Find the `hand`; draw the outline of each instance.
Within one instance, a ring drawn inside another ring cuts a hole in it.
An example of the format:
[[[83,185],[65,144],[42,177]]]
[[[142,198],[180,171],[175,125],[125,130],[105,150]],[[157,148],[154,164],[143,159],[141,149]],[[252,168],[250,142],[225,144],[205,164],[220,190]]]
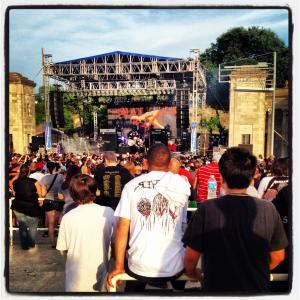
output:
[[[191,281],[199,281],[201,284],[202,286],[203,282],[203,274],[201,269],[200,268],[196,268],[196,270],[195,268],[192,274],[188,274],[189,277],[191,277]],[[194,279],[196,280],[193,280]]]
[[[38,204],[41,208],[43,205],[43,201],[42,200],[38,200]]]
[[[111,281],[113,277],[119,274],[121,274],[125,273],[125,270],[123,269],[114,269],[113,271],[108,274],[108,276],[106,284],[106,288],[109,293],[111,287],[114,287]],[[123,281],[118,281],[117,283],[117,287],[119,287],[119,286],[122,282]]]

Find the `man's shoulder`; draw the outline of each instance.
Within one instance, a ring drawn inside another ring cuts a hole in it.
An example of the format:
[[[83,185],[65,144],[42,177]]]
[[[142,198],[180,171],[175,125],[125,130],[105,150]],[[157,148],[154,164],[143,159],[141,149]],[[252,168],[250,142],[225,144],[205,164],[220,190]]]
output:
[[[126,184],[128,186],[132,185],[136,185],[141,182],[148,180],[150,180],[149,175],[148,177],[148,172],[147,174],[143,174],[136,177],[135,177]]]

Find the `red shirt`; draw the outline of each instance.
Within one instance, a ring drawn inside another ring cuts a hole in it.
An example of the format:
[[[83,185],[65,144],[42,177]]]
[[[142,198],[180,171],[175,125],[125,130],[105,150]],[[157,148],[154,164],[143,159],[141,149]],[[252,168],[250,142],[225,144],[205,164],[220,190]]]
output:
[[[218,197],[220,193],[221,183],[221,177],[219,172],[218,163],[214,162],[210,164],[203,166],[198,169],[196,173],[197,183],[197,202],[201,202],[207,200],[207,189],[208,181],[210,177],[210,175],[214,175],[217,182],[217,197]]]
[[[179,168],[178,174],[182,176],[188,177],[187,178],[191,186],[193,186],[193,179],[191,175],[187,170],[183,168]]]

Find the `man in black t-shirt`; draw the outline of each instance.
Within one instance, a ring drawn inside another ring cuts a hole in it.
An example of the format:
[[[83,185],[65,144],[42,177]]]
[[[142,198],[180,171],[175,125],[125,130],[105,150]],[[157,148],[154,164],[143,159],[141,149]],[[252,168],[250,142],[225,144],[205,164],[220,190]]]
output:
[[[133,178],[128,170],[121,166],[117,165],[117,161],[115,153],[110,151],[104,152],[104,160],[105,166],[98,167],[95,171],[94,178],[97,182],[98,188],[100,191],[100,197],[99,195],[94,202],[103,206],[109,206],[115,210],[119,202],[123,188],[127,182]]]
[[[288,243],[279,214],[271,202],[251,197],[245,193],[255,172],[256,157],[251,155],[247,150],[235,147],[227,150],[222,156],[219,162],[219,169],[223,179],[223,185],[226,195],[220,198],[202,202],[190,222],[183,238],[183,242],[186,246],[185,261],[185,272],[190,276],[203,281],[203,289],[208,292],[238,292],[265,293],[270,291],[270,270],[274,269],[284,258],[284,250]],[[196,268],[198,260],[202,255],[203,272]]]

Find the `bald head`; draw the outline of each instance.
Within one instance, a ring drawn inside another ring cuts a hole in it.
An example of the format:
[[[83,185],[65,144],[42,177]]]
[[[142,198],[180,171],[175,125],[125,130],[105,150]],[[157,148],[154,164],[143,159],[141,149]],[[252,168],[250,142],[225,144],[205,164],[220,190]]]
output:
[[[161,143],[158,143],[151,146],[147,154],[147,160],[149,165],[149,169],[152,170],[157,170],[168,171],[170,160],[171,157],[170,152],[167,146]]]
[[[105,164],[108,165],[112,165],[116,164],[117,158],[115,153],[111,151],[108,151],[104,152],[104,157],[103,155],[105,162]]]

